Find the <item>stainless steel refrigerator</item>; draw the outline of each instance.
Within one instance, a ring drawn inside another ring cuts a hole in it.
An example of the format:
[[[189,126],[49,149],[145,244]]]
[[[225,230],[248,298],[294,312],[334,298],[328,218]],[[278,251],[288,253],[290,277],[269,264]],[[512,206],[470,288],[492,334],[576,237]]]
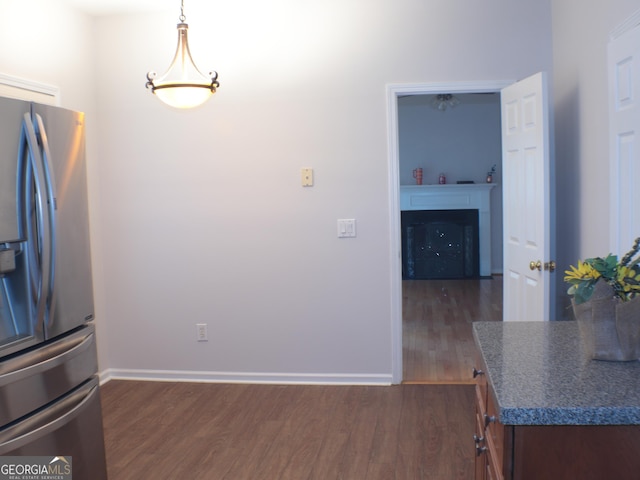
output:
[[[98,380],[90,251],[85,157],[84,114],[64,109],[0,97],[0,456],[71,456],[73,480],[101,480],[107,478]]]

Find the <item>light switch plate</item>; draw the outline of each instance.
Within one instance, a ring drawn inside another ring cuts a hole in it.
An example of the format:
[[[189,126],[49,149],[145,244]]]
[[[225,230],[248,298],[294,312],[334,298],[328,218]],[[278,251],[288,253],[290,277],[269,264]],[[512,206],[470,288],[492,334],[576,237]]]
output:
[[[338,238],[351,238],[356,237],[356,219],[338,219],[337,223],[338,231]]]
[[[311,168],[302,168],[301,171],[301,178],[302,186],[305,187],[309,186],[313,186],[313,169]]]

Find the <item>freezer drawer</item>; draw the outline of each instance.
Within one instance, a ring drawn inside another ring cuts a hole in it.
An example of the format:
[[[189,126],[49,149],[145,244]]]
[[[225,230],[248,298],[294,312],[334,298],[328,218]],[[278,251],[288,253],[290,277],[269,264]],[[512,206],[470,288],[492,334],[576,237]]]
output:
[[[93,376],[89,381],[42,410],[0,430],[0,456],[63,456],[72,458],[72,479],[77,480],[106,480],[107,478],[98,378]]]
[[[19,355],[13,356],[0,362],[0,426],[5,425],[51,402],[82,383],[97,372],[97,358],[95,338],[95,327],[90,324],[70,334]]]

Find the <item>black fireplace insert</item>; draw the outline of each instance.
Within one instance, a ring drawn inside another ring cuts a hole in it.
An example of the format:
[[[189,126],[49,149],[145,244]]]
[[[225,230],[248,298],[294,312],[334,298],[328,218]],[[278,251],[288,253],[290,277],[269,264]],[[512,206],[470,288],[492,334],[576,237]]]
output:
[[[438,279],[475,278],[479,277],[479,230],[477,209],[465,209],[463,210],[425,210],[401,212],[403,279]]]

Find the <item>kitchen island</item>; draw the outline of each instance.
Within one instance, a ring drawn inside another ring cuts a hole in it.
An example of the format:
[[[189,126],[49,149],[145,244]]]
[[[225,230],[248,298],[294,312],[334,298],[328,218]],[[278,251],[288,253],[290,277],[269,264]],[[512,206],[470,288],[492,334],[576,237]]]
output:
[[[640,479],[640,362],[608,362],[589,359],[585,354],[576,322],[564,322],[477,322],[473,324],[473,334],[480,353],[473,373],[477,380],[476,423],[475,445],[477,454],[476,479],[621,479]]]

